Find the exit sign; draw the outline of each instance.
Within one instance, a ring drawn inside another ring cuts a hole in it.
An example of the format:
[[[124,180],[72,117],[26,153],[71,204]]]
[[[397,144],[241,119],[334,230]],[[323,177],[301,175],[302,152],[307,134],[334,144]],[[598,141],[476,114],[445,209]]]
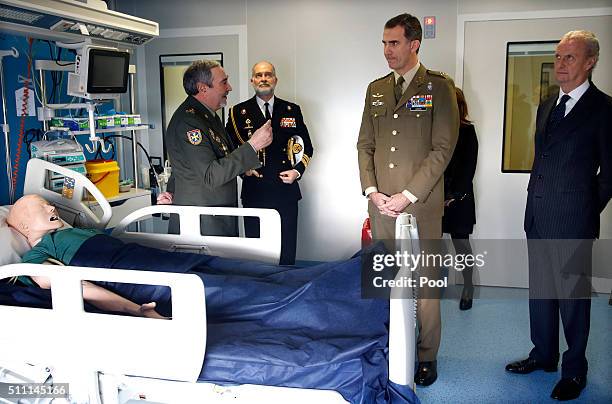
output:
[[[425,17],[424,18],[424,31],[423,36],[424,34],[424,39],[431,39],[435,38],[436,28],[436,17],[434,16],[427,16]]]

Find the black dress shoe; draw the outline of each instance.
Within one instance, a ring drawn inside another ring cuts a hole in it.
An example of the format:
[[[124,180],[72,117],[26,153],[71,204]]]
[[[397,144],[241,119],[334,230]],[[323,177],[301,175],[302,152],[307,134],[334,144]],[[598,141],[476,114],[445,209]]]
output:
[[[472,308],[473,296],[474,289],[473,287],[469,288],[464,287],[462,293],[460,302],[459,306],[460,310],[468,310]]]
[[[420,362],[417,371],[415,375],[414,380],[417,385],[424,386],[428,386],[432,384],[436,381],[437,377],[437,361],[432,361],[430,362]]]
[[[546,372],[557,372],[557,365],[546,365],[538,363],[534,358],[528,358],[523,360],[511,363],[506,365],[505,369],[510,372],[520,374],[528,374],[536,370],[543,370]]]
[[[562,378],[555,386],[551,394],[551,398],[561,401],[573,400],[579,397],[581,393],[581,391],[585,388],[587,380],[586,375],[584,376],[579,376],[571,378]]]

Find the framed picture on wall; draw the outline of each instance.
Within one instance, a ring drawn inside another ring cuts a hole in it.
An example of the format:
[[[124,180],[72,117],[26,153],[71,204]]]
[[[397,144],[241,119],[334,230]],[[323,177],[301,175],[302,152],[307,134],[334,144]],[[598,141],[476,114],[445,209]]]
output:
[[[506,69],[502,164],[502,173],[529,173],[533,164],[535,123],[537,108],[541,101],[558,91],[554,73],[554,57],[557,41],[539,41],[535,42],[507,42],[506,59]]]

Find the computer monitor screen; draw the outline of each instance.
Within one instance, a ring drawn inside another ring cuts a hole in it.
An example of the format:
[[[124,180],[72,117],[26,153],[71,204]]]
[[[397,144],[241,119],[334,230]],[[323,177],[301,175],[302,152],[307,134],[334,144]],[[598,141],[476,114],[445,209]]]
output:
[[[127,90],[129,59],[129,54],[126,52],[98,49],[89,49],[87,92],[91,94],[125,93]]]

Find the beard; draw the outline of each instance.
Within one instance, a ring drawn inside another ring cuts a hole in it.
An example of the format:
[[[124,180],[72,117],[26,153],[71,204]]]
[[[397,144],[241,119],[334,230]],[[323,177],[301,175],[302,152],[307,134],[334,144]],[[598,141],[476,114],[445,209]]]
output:
[[[275,89],[273,86],[270,86],[266,87],[255,87],[254,89],[257,96],[267,96],[273,94]]]

